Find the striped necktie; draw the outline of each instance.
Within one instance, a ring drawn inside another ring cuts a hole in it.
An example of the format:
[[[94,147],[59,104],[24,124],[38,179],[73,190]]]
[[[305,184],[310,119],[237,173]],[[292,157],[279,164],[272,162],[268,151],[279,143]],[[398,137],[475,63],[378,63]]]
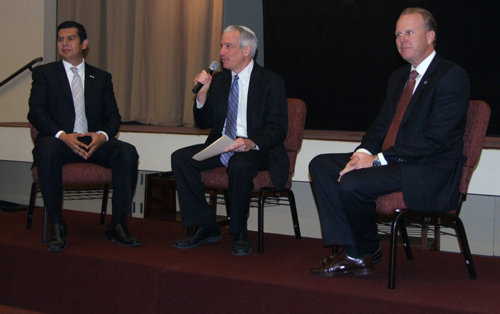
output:
[[[225,134],[229,137],[234,140],[236,139],[236,126],[238,113],[239,93],[238,75],[235,75],[231,88],[229,96],[228,105],[227,117],[226,119]],[[229,160],[235,152],[227,152],[222,154],[221,155],[221,161],[227,168]]]
[[[71,84],[74,104],[75,110],[75,120],[74,131],[77,133],[87,133],[88,129],[88,126],[85,112],[85,108],[84,93],[83,84],[80,76],[78,73],[78,68],[74,67],[71,67],[71,71],[73,72],[73,79]]]

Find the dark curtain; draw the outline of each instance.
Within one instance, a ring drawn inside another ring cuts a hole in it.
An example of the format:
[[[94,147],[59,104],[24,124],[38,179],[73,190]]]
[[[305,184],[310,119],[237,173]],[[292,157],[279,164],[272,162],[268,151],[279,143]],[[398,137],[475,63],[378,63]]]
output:
[[[431,11],[437,22],[437,52],[446,58],[464,67],[468,73],[471,81],[471,99],[485,100],[491,107],[492,115],[488,131],[489,135],[500,135],[500,124],[495,122],[500,118],[500,63],[500,23],[498,19],[500,12],[500,1],[482,0],[459,1],[455,0],[412,0],[375,1],[371,0],[263,0],[265,59],[265,65],[285,77],[288,97],[302,98],[308,106],[306,129],[357,131],[365,131],[378,113],[383,102],[390,73],[406,63],[399,55],[395,45],[395,24],[402,10],[407,7],[421,7]]]

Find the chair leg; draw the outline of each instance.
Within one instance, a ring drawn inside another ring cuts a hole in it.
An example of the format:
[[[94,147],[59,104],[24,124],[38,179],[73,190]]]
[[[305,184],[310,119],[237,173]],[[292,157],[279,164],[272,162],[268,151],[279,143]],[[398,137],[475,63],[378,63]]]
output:
[[[109,184],[105,184],[103,191],[103,195],[101,209],[100,225],[104,225],[105,223],[105,219],[107,208],[108,199],[109,195]]]
[[[457,227],[457,229],[459,237],[462,247],[465,259],[469,274],[471,279],[475,280],[477,277],[471,254],[470,249],[466,235],[465,229],[462,221],[458,216],[454,217],[452,217]]]
[[[262,188],[259,192],[258,213],[258,251],[259,253],[263,253],[263,239],[264,219],[263,215],[264,215],[263,211],[264,207],[264,203],[266,198],[267,189],[266,188]]]
[[[230,219],[231,209],[229,199],[227,192],[227,190],[224,190],[224,197],[226,208],[226,212],[228,219],[229,223],[228,224],[230,223]]]
[[[390,245],[389,266],[389,270],[388,289],[395,289],[395,274],[396,270],[397,248],[397,235],[398,227],[400,223],[404,218],[406,210],[402,212],[396,216],[392,222],[391,229],[391,241]]]
[[[433,249],[437,251],[440,251],[440,230],[441,218],[439,217],[436,218],[436,223],[434,227],[434,242]]]
[[[406,228],[405,221],[404,219],[401,219],[400,230],[401,230],[401,234],[403,241],[403,245],[405,249],[406,257],[407,255],[407,260],[413,260],[410,243],[407,230]]]
[[[265,188],[260,189],[259,193],[258,212],[258,252],[263,254],[263,247],[264,213],[264,209],[265,201],[269,192],[274,192],[276,197],[279,197],[281,192],[286,193],[289,202],[292,218],[294,230],[295,235],[296,239],[301,239],[301,235],[297,211],[296,204],[293,192],[289,189],[284,190],[279,192],[272,188]]]
[[[34,182],[33,181],[30,194],[30,198],[28,210],[27,223],[27,229],[31,229],[33,215],[33,211],[36,203],[37,187],[38,184]]]
[[[296,239],[301,239],[301,235],[297,211],[296,204],[293,192],[292,191],[288,189],[287,191],[290,208],[293,222],[295,237],[296,235]]]
[[[224,200],[226,208],[226,217],[228,217],[224,220],[219,221],[218,224],[220,227],[229,226],[230,222],[230,206],[229,199],[227,194],[227,190],[223,191],[224,196]],[[217,195],[218,191],[216,190],[211,190],[210,193],[210,200],[212,207],[214,211],[214,217],[216,217],[217,213]]]
[[[47,243],[48,241],[48,213],[45,206],[44,205],[43,212],[43,226],[42,241],[43,243]]]

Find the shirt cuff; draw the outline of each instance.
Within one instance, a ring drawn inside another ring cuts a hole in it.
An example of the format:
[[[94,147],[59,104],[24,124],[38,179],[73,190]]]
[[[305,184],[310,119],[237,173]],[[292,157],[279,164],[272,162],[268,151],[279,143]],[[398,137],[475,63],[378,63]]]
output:
[[[58,132],[57,132],[55,136],[56,138],[60,138],[59,137],[62,133],[66,133],[62,130]]]
[[[382,166],[384,166],[388,164],[388,163],[385,158],[383,154],[384,153],[379,153],[377,154],[378,156]]]
[[[106,141],[110,140],[109,139],[108,135],[106,135],[108,134],[103,131],[98,131],[95,133],[100,134],[104,134],[106,137]]]
[[[384,166],[388,164],[388,163],[385,158],[383,154],[381,152],[377,154],[381,163],[382,166]],[[356,152],[360,152],[365,153],[371,155],[373,154],[367,150],[363,148],[359,148]]]

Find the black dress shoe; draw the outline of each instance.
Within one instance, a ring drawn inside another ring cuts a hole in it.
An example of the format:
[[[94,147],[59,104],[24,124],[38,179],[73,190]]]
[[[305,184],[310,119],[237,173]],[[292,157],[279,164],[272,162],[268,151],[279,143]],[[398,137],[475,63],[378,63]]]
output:
[[[248,234],[248,231],[244,231],[233,235],[233,240],[232,251],[233,255],[238,256],[244,256],[248,255],[252,252],[252,248],[250,242]]]
[[[52,224],[50,230],[50,237],[48,241],[47,246],[48,250],[53,252],[57,252],[65,250],[67,247],[66,236],[67,238],[67,230],[66,225],[63,221],[63,223]]]
[[[356,276],[366,275],[373,274],[375,271],[372,260],[372,256],[369,254],[363,257],[359,258],[355,258],[349,257],[345,252],[341,252],[330,264],[323,266],[314,268],[310,270],[310,274],[314,276],[325,277],[334,277],[352,274]]]
[[[120,245],[124,246],[133,247],[142,245],[141,241],[131,235],[126,225],[121,223],[114,224],[114,226],[110,224],[107,229],[105,233],[105,241],[115,242]]]
[[[371,254],[372,256],[373,265],[376,265],[381,262],[382,258],[382,251],[380,245],[378,249],[375,253]],[[339,256],[342,252],[338,252],[340,253],[333,254],[325,257],[320,261],[320,265],[323,266],[325,266],[331,263],[335,258]]]
[[[194,248],[197,247],[203,243],[213,243],[218,241],[222,239],[222,235],[221,235],[219,227],[208,228],[198,227],[194,232],[187,237],[183,239],[175,241],[173,245],[174,247],[182,249]]]

